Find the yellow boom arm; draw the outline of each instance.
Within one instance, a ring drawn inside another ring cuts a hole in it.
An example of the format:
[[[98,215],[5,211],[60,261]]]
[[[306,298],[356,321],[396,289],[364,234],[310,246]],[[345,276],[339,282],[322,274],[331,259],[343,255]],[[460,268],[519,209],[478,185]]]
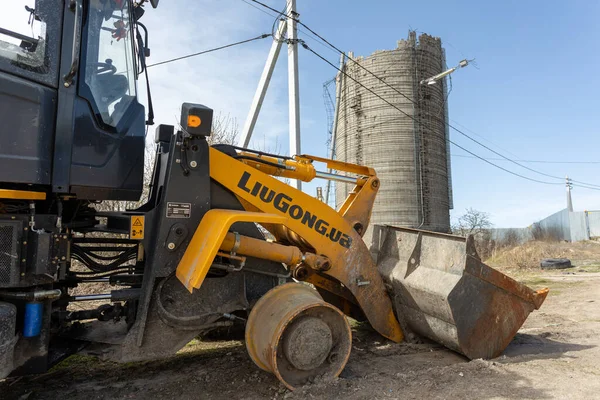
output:
[[[379,185],[375,171],[366,167],[309,156],[297,156],[293,159],[283,159],[250,153],[238,153],[236,160],[214,148],[210,148],[210,177],[235,194],[247,211],[211,210],[204,216],[177,269],[177,276],[188,289],[199,288],[217,252],[221,247],[232,223],[242,221],[261,223],[273,233],[275,237],[298,245],[301,251],[313,253],[329,259],[329,269],[316,271],[312,266],[311,274],[326,277],[329,286],[333,284],[339,287],[324,287],[334,293],[349,290],[373,327],[384,336],[395,341],[402,341],[402,332],[392,309],[392,304],[379,274],[361,235],[368,224],[372,207]],[[321,177],[357,183],[354,189],[337,212],[322,202],[270,176],[281,176],[309,181],[315,177]],[[360,175],[356,178],[318,172],[313,168],[312,161],[326,162],[329,168]],[[310,279],[317,284],[320,279]]]

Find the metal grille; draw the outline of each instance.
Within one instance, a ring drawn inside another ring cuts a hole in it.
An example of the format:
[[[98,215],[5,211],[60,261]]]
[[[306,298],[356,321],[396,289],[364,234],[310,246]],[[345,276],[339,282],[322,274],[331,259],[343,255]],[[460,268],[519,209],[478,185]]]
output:
[[[17,224],[8,222],[10,223],[0,223],[0,284],[12,284],[16,277],[14,276],[18,274],[18,260],[19,258],[17,250]]]

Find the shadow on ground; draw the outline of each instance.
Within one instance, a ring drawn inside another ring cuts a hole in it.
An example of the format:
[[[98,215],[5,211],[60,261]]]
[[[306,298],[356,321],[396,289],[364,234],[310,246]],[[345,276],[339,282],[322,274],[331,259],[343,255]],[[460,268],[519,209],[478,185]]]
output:
[[[564,357],[565,352],[581,351],[593,347],[563,342],[549,338],[550,332],[538,335],[518,334],[500,359],[488,361],[482,360],[471,361],[438,345],[427,343],[393,343],[380,339],[374,340],[367,335],[354,342],[351,358],[341,377],[333,382],[315,383],[291,393],[270,374],[258,369],[247,356],[243,343],[237,342],[194,346],[188,346],[183,353],[165,360],[123,364],[99,361],[92,357],[74,356],[45,374],[8,380],[0,384],[0,398],[8,400],[68,399],[73,400],[108,399],[196,399],[200,398],[223,399],[290,399],[314,398],[319,399],[343,398],[347,400],[360,399],[400,398],[406,399],[471,398],[483,399],[504,398],[515,399],[528,398],[545,399],[554,397],[551,391],[534,387],[534,383],[528,377],[510,370],[504,365],[536,359]]]
[[[545,332],[538,335],[526,334],[522,334],[518,333],[503,353],[502,358],[508,358],[508,360],[503,360],[503,362],[515,363],[519,362],[523,362],[535,359],[555,359],[565,357],[565,353],[570,352],[575,352],[590,349],[596,347],[592,345],[584,345],[566,342],[550,339],[554,334],[550,332]]]

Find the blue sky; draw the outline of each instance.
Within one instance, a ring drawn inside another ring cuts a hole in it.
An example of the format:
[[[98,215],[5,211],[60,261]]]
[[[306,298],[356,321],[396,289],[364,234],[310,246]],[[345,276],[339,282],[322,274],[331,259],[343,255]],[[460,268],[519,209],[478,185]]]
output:
[[[441,37],[450,66],[465,58],[476,58],[479,69],[470,66],[453,74],[453,89],[449,99],[450,118],[455,125],[492,148],[512,158],[533,160],[600,161],[599,111],[600,79],[597,74],[600,64],[598,16],[600,1],[585,1],[421,2],[337,0],[298,0],[299,19],[343,50],[367,56],[377,49],[394,49],[397,39],[406,38],[409,28]],[[242,127],[270,45],[270,38],[245,45],[151,69],[150,75],[158,122],[174,123],[181,103],[185,101],[202,103],[235,118]],[[273,18],[239,0],[163,1],[157,10],[148,9],[143,21],[149,28],[153,62],[246,39],[271,30]],[[497,227],[519,227],[527,225],[565,207],[565,185],[543,185],[512,176],[477,159],[457,157],[465,152],[453,148],[452,164],[454,203],[453,220],[470,207],[490,213],[492,221]],[[302,152],[326,156],[326,119],[321,85],[334,76],[336,71],[305,50],[299,49]],[[255,144],[277,147],[285,153],[288,147],[287,61],[283,50],[255,132]],[[525,164],[545,173],[600,185],[600,164]],[[600,191],[575,187],[572,199],[576,210],[600,209]],[[498,157],[452,131],[452,140],[484,157]],[[499,165],[539,180],[559,182],[502,161],[493,161]],[[337,64],[338,55],[300,33],[311,47]],[[323,181],[305,184],[305,191],[312,194]],[[276,9],[284,8],[284,0],[265,0]]]

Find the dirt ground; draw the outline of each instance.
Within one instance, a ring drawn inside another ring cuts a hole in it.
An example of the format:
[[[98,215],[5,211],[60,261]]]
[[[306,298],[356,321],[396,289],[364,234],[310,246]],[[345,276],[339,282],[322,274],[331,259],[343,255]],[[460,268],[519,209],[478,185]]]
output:
[[[559,271],[517,270],[509,268],[510,274],[536,288],[548,286],[552,291],[541,309],[533,313],[501,357],[490,361],[478,360],[470,361],[434,343],[395,344],[383,339],[366,326],[354,327],[353,351],[349,361],[341,376],[333,382],[315,384],[290,392],[271,375],[257,368],[248,357],[243,343],[238,341],[218,342],[192,342],[175,357],[162,361],[126,364],[103,363],[89,357],[73,356],[44,375],[0,381],[0,399],[67,399],[80,400],[103,399],[258,399],[383,399],[387,398],[406,399],[587,399],[600,398],[600,259],[595,263],[590,258],[573,263],[578,267]]]

